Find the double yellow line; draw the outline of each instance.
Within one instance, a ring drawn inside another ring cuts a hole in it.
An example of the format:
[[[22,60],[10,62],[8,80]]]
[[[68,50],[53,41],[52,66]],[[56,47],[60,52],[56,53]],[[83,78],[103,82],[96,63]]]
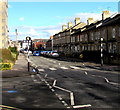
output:
[[[23,110],[21,109],[9,106],[4,105],[0,105],[0,109],[3,110],[10,110],[8,109],[17,110]]]

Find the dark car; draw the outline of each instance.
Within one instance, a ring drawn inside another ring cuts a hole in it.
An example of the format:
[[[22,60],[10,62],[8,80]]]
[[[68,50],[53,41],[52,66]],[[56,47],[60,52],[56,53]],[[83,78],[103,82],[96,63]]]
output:
[[[38,51],[34,51],[33,54],[33,56],[40,56],[40,52]]]

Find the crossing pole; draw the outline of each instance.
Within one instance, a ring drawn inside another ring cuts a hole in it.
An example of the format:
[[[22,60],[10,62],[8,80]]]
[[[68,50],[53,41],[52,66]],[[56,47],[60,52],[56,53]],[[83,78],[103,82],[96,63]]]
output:
[[[28,43],[28,57],[27,55],[28,61],[28,73],[30,70],[30,65],[29,54],[29,50],[30,46],[29,48],[29,42],[31,39],[31,38],[27,36],[26,39]]]

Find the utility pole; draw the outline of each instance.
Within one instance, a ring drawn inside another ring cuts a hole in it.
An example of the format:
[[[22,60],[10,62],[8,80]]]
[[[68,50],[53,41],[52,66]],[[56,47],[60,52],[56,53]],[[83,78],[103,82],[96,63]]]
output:
[[[103,66],[103,38],[101,37],[100,41],[101,39],[101,66]]]
[[[17,47],[18,41],[18,36],[17,29],[15,29],[16,37],[16,42],[15,46]]]

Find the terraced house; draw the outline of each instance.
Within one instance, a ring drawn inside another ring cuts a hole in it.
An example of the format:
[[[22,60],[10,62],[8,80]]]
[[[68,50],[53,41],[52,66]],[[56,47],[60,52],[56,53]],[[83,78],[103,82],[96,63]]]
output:
[[[6,0],[0,0],[0,48],[8,48],[8,1]]]
[[[113,14],[111,17],[109,11],[103,11],[102,15],[102,20],[96,21],[95,22],[93,18],[88,18],[87,23],[87,24],[80,22],[80,19],[78,18],[74,21],[78,20],[73,27],[72,25],[68,23],[68,28],[65,28],[65,26],[63,26],[63,30],[53,36],[53,41],[54,49],[62,52],[66,55],[74,57],[81,57],[85,59],[86,60],[90,60],[100,62],[101,56],[101,47],[103,50],[103,57],[104,63],[115,64],[120,64],[120,14]],[[102,42],[101,40],[102,37]],[[102,44],[102,48],[101,46]]]

